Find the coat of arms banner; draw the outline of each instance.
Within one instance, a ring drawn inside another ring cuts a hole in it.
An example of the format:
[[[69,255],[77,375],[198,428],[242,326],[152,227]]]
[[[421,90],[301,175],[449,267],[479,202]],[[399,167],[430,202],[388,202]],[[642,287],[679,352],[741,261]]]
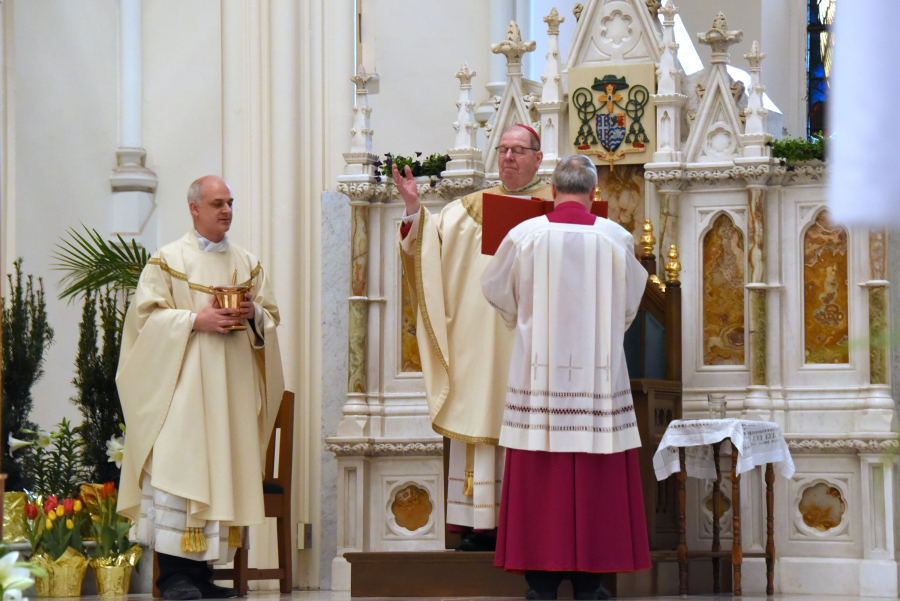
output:
[[[655,145],[655,107],[649,95],[655,91],[655,64],[636,64],[612,66],[571,68],[568,72],[570,95],[569,130],[570,148],[576,152],[591,157],[596,164],[642,164],[650,162]]]

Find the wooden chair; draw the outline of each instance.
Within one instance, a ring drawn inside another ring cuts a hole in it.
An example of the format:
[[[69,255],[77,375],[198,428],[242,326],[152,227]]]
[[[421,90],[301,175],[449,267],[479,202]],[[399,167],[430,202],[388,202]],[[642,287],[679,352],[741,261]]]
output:
[[[271,569],[250,568],[248,562],[248,552],[246,546],[236,550],[233,568],[214,570],[213,581],[231,580],[242,597],[248,593],[248,582],[252,580],[279,580],[281,593],[290,593],[293,589],[292,577],[291,526],[291,487],[293,439],[294,393],[285,390],[266,455],[266,464],[263,481],[265,516],[276,518],[279,567]],[[155,584],[158,575],[158,566],[154,554],[154,596],[160,596]],[[276,452],[278,457],[278,469],[276,475],[275,468]]]

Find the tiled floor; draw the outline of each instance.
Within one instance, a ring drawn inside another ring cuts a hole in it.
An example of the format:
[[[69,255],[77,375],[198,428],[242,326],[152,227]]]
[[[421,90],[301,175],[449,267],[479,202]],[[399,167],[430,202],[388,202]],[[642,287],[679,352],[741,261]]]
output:
[[[327,591],[296,591],[290,595],[282,595],[277,592],[253,592],[247,597],[248,601],[350,601],[349,595]],[[747,601],[759,601],[763,600],[782,601],[860,601],[858,597],[810,595],[777,595],[770,597],[755,595],[746,595],[741,598]],[[715,596],[711,595],[694,595],[687,597],[677,597],[629,598],[628,601],[682,601],[686,600],[705,601],[732,601],[736,599],[730,595]],[[459,601],[466,600],[489,601],[521,601],[521,597],[500,598],[496,597],[470,597],[466,598],[430,598],[431,601]],[[151,601],[152,597],[148,595],[128,595],[128,601]],[[353,598],[353,601],[385,601],[390,598]],[[97,597],[81,597],[80,601],[107,601]],[[888,601],[879,599],[866,597],[862,601]],[[406,601],[413,601],[413,598],[405,597],[389,599],[402,599]],[[77,598],[70,601],[79,601]]]

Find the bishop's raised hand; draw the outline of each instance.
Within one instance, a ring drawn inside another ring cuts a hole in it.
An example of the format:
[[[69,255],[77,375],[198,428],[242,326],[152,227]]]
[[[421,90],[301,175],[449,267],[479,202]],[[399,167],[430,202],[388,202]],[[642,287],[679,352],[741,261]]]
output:
[[[419,211],[420,205],[416,183],[413,177],[410,167],[407,165],[404,170],[404,175],[401,175],[395,163],[392,167],[392,177],[399,193],[406,205],[406,215],[413,215]]]

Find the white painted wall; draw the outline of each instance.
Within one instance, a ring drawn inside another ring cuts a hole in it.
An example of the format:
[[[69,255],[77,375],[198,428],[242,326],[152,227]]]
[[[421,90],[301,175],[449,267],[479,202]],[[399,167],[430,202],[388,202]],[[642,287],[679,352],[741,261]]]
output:
[[[376,91],[369,94],[369,103],[373,110],[371,121],[374,132],[374,152],[382,156],[386,152],[404,155],[419,151],[427,155],[436,152],[443,153],[453,146],[455,134],[452,124],[457,118],[456,101],[459,97],[459,82],[455,75],[464,60],[477,74],[473,81],[473,98],[477,104],[489,97],[484,87],[489,80],[490,44],[500,41],[489,38],[490,3],[480,0],[457,0],[451,3],[410,0],[376,0],[375,5],[375,67],[379,76]],[[363,28],[371,26],[364,21]]]
[[[77,3],[43,0],[3,2],[4,20],[11,17],[15,36],[7,36],[8,85],[15,90],[15,113],[8,116],[8,125],[15,130],[15,151],[4,157],[6,166],[5,177],[16,181],[4,200],[16,216],[2,224],[4,274],[18,255],[24,257],[24,271],[44,278],[50,322],[55,331],[55,342],[46,354],[45,376],[32,391],[35,402],[33,419],[48,428],[66,417],[80,421],[76,408],[67,401],[75,392],[72,384],[81,305],[57,301],[59,273],[51,270],[53,247],[69,228],[83,223],[105,234],[109,231],[110,197],[108,176],[115,163],[114,151],[118,140],[117,51],[117,5],[107,0],[89,0]],[[9,293],[4,281],[3,296]]]

